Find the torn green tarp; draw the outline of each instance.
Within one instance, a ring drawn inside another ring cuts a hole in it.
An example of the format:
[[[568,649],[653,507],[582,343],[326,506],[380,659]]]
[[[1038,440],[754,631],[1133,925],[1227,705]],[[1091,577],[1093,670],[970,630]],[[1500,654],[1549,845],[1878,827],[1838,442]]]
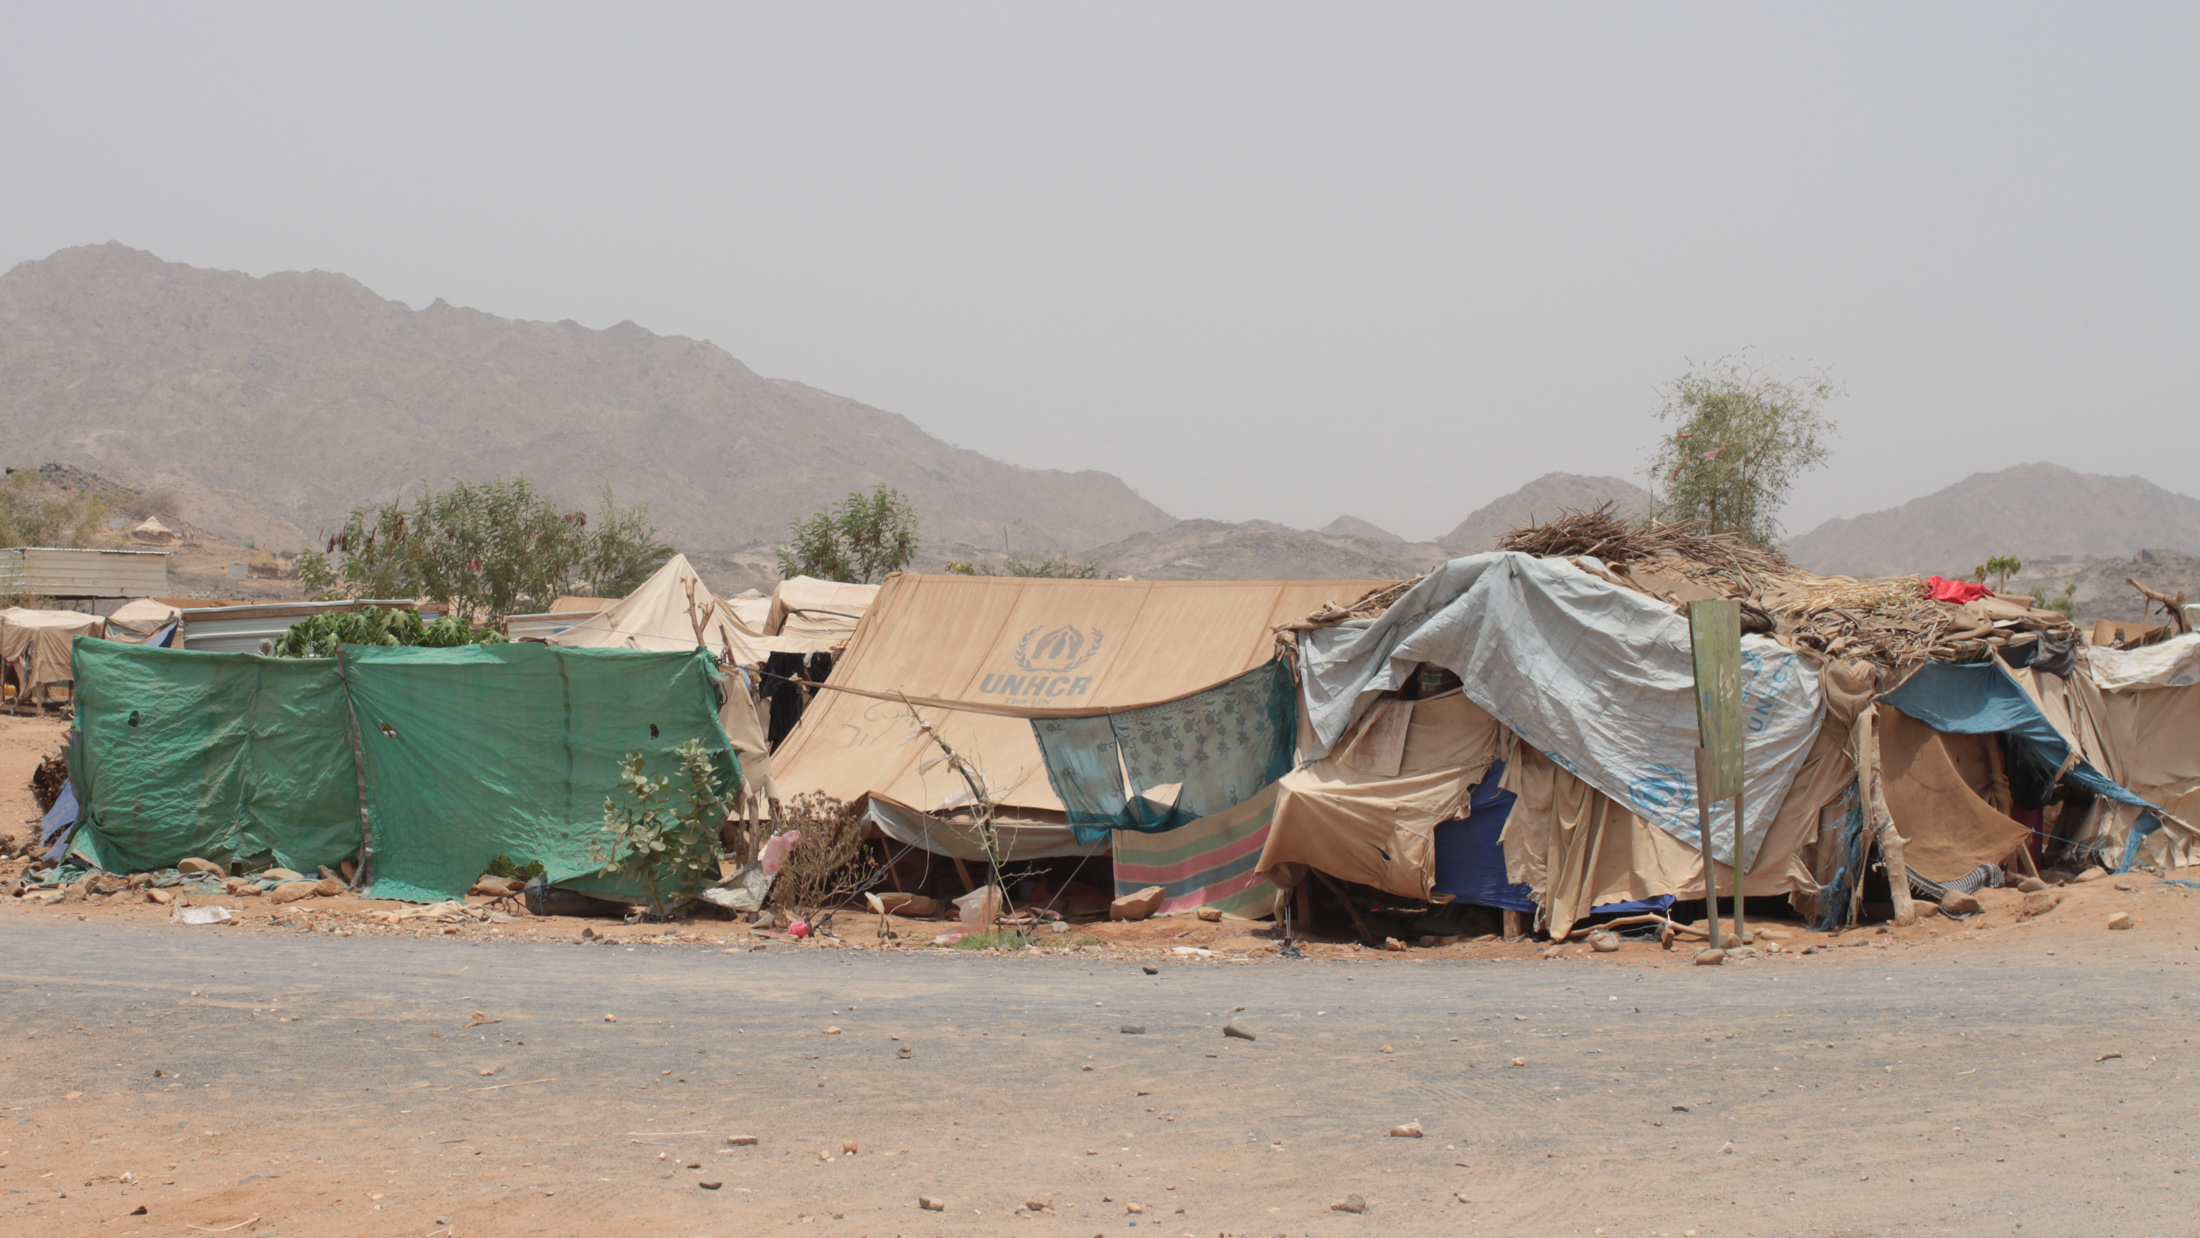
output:
[[[285,659],[171,651],[81,639],[76,646],[81,744],[76,775],[86,814],[79,850],[113,872],[163,867],[192,854],[218,862],[275,863],[304,872],[354,857],[359,849],[361,804],[349,731],[356,710],[374,855],[370,895],[426,901],[461,896],[495,856],[542,863],[551,881],[613,897],[642,897],[627,874],[601,874],[589,853],[602,834],[604,801],[621,790],[618,758],[640,751],[653,775],[672,772],[680,743],[697,737],[718,756],[724,791],[738,786],[738,766],[717,717],[713,666],[707,654],[559,648],[529,643],[449,649],[346,646],[344,659]]]
[[[1162,832],[1234,808],[1291,770],[1297,730],[1297,693],[1288,665],[1279,659],[1181,700],[1096,717],[1033,719],[1032,726],[1052,785],[1079,842],[1095,842],[1114,830]]]

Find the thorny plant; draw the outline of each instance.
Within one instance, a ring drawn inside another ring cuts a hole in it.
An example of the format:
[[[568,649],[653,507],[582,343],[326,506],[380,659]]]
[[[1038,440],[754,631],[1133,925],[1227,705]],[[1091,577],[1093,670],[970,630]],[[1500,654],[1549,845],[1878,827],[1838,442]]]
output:
[[[677,748],[684,795],[672,791],[672,778],[648,776],[641,752],[628,753],[621,761],[621,785],[633,797],[630,804],[606,797],[604,838],[591,843],[591,860],[608,872],[626,873],[638,880],[650,894],[644,917],[658,923],[668,921],[680,902],[718,877],[719,827],[727,807],[710,754],[698,739],[690,739]]]
[[[771,832],[799,831],[799,840],[789,852],[772,886],[768,901],[774,906],[795,914],[812,913],[838,904],[845,896],[874,884],[880,874],[867,862],[863,825],[854,807],[819,791],[799,796],[785,805]]]

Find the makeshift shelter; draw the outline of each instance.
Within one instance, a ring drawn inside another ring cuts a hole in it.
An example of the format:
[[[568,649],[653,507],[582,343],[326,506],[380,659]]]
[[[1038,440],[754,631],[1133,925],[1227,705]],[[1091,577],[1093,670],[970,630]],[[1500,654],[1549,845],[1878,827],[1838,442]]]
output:
[[[105,621],[98,616],[74,611],[52,611],[11,607],[0,610],[0,679],[15,686],[18,707],[35,692],[43,704],[52,685],[71,685],[70,644],[76,636],[100,637],[105,632]]]
[[[129,534],[130,541],[147,544],[166,545],[179,541],[179,533],[164,524],[157,517],[149,516],[143,521],[130,529]]]
[[[127,643],[144,643],[175,623],[183,608],[152,598],[139,598],[126,603],[106,618],[106,638]]]
[[[622,795],[620,759],[638,751],[652,774],[673,773],[680,743],[697,738],[716,756],[725,790],[738,788],[739,766],[719,722],[713,663],[702,653],[554,648],[537,644],[428,648],[347,646],[339,660],[182,652],[84,639],[73,646],[80,740],[70,751],[71,776],[82,809],[70,848],[100,868],[120,873],[170,867],[186,856],[311,871],[355,859],[374,897],[430,901],[461,896],[496,856],[542,863],[551,882],[629,899],[644,894],[630,873],[605,873],[590,852],[602,840],[605,799]]]
[[[964,860],[983,860],[970,789],[941,757],[944,744],[977,768],[1008,859],[1101,854],[1110,846],[1105,830],[1093,824],[1080,842],[1061,792],[1079,772],[1048,758],[1031,720],[1099,719],[1188,702],[1206,689],[1268,698],[1274,681],[1253,676],[1276,655],[1273,628],[1325,603],[1361,595],[1375,582],[1152,582],[898,574],[888,578],[831,678],[774,759],[781,796],[818,792],[863,806],[870,821],[889,838]],[[1125,871],[1173,870],[1171,897],[1232,881],[1222,869],[1246,856],[1220,853],[1252,846],[1242,822],[1209,823],[1199,787],[1120,786],[1125,762],[1141,750],[1136,735],[1106,727],[1118,788],[1114,800],[1084,804],[1090,822],[1132,810],[1132,798],[1198,832],[1153,838],[1211,842],[1191,853],[1157,856],[1144,849]],[[1093,754],[1093,774],[1105,773],[1096,734],[1059,746],[1063,761]],[[1269,737],[1245,748],[1263,768],[1273,755]],[[1236,888],[1215,896],[1227,900],[1248,893]]]
[[[2185,826],[2200,822],[2200,634],[2186,634],[2128,652],[2095,647],[2086,651],[2089,693],[2075,696],[2077,723],[2066,727],[2114,780],[2160,810],[2167,829],[2134,834],[2146,813],[2127,803],[2100,806],[2074,833],[2083,840],[2098,842],[2126,868],[2145,854],[2168,867],[2200,863],[2200,838]]]
[[[721,723],[739,755],[746,778],[744,796],[735,816],[757,820],[768,814],[768,801],[775,795],[771,759],[758,706],[757,685],[742,668],[750,662],[745,653],[751,634],[742,628],[727,605],[711,593],[684,555],[675,554],[635,591],[590,618],[547,637],[548,645],[571,648],[612,648],[683,653],[703,646],[727,665]]]

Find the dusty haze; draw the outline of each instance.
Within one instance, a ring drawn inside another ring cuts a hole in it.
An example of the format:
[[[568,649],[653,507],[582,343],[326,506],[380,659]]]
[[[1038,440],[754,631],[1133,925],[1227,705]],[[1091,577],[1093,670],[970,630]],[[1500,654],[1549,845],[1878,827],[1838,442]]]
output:
[[[1747,345],[1815,358],[1848,380],[1834,467],[1806,482],[1786,520],[1791,531],[1897,504],[1972,475],[2041,459],[2189,491],[2182,464],[2198,449],[2193,134],[2200,114],[2191,6],[1519,7],[1126,4],[1085,9],[978,5],[456,10],[440,6],[12,10],[0,31],[1,268],[110,239],[205,269],[340,271],[386,297],[602,330],[626,321],[719,346],[761,375],[835,393],[1014,466],[1110,472],[1172,515],[1319,527],[1343,511],[1414,542],[1441,538],[1465,513],[1550,470],[1641,480],[1652,389],[1686,364]]]

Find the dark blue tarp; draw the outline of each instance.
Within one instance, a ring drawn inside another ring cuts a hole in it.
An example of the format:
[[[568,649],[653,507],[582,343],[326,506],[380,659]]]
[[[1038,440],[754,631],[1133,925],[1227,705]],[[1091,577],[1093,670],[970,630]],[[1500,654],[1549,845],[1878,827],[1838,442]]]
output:
[[[1436,825],[1434,832],[1435,872],[1434,891],[1453,895],[1456,903],[1532,913],[1536,908],[1527,885],[1509,882],[1500,839],[1516,796],[1498,787],[1506,765],[1498,761],[1470,792],[1468,817]]]

